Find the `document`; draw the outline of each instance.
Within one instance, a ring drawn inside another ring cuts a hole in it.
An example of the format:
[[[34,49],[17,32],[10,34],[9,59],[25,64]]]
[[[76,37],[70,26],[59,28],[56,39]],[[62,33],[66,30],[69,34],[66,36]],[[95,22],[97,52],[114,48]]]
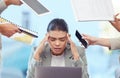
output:
[[[77,21],[110,21],[114,20],[114,12],[112,2],[112,0],[71,0],[72,8],[73,8],[73,12]]]
[[[41,15],[49,13],[50,11],[37,0],[22,0],[22,2],[28,5],[33,11],[39,15]]]

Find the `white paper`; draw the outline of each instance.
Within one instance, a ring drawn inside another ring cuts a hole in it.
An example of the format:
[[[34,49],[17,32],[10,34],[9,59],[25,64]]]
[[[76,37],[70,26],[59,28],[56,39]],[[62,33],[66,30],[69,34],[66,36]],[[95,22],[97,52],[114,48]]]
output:
[[[75,15],[76,20],[79,21],[89,21],[93,20],[97,21],[102,20],[102,21],[106,20],[109,21],[107,20],[111,21],[109,20],[114,20],[113,15],[114,17],[114,12],[112,4],[112,1],[110,0],[71,0],[72,7]]]

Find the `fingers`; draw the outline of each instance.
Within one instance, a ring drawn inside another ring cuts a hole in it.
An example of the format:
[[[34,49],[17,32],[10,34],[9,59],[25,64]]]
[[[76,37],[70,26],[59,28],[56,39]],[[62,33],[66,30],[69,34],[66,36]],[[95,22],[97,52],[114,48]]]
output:
[[[11,37],[14,33],[15,35],[16,31],[11,31],[13,32],[7,32],[2,34],[8,37]]]
[[[18,32],[19,33],[20,33],[22,32],[18,29],[14,30],[12,30],[12,31],[8,33],[7,37],[11,37],[13,35]]]
[[[69,43],[72,42],[71,37],[70,39],[70,34],[67,34],[68,41]]]
[[[116,23],[113,21],[108,21],[113,25]]]
[[[71,35],[67,34],[67,38],[70,38],[70,36]]]
[[[117,26],[120,20],[119,18],[117,18],[119,14],[118,12],[114,17],[114,21],[108,21],[112,24],[110,25]]]
[[[116,17],[120,14],[118,12],[114,17],[115,21],[118,22],[118,18]]]
[[[17,30],[15,31],[19,33],[23,32],[19,29]]]
[[[20,5],[24,4],[22,3],[24,2],[20,1]]]
[[[18,5],[22,5],[24,3],[22,1],[18,0],[16,1],[15,1],[11,4]]]
[[[85,39],[87,39],[89,36],[86,34],[82,34],[82,38]]]
[[[120,14],[118,12],[114,17],[114,21],[119,21],[120,19],[119,19],[116,17]]]
[[[49,38],[49,33],[46,33],[45,38],[44,36],[44,41],[47,42]]]
[[[118,12],[114,17],[116,18],[119,14]]]
[[[118,17],[120,13],[116,13],[118,14],[114,15],[114,21],[116,20],[120,20],[120,19],[117,18],[117,15]],[[113,21],[109,21],[112,22],[113,22]]]
[[[48,40],[49,34],[49,33],[46,33],[46,37]]]
[[[16,32],[21,33],[22,32],[16,25],[12,24],[8,24],[9,26],[10,29],[11,27],[11,33],[13,31],[14,33],[18,33]]]
[[[21,30],[16,26],[15,32],[21,33],[23,31]]]

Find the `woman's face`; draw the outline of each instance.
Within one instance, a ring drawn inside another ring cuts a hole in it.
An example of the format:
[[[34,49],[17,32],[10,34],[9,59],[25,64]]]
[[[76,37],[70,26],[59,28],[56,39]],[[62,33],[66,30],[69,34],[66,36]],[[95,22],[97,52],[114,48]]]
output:
[[[48,40],[51,50],[54,55],[61,55],[63,53],[66,46],[67,40],[68,42],[67,36],[67,32],[62,31],[58,30],[53,30],[55,31],[51,31],[49,32],[49,36]]]

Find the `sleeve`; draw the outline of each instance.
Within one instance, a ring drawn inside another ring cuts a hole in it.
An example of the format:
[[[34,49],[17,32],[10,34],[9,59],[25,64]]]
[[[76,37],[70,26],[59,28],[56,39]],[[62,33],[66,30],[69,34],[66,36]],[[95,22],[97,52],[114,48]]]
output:
[[[118,67],[115,71],[115,78],[120,78],[120,67]]]
[[[3,10],[7,8],[6,4],[5,4],[4,0],[0,0],[0,15],[3,11]]]
[[[35,75],[35,67],[37,66],[41,66],[41,62],[43,61],[36,61],[33,57],[34,52],[33,52],[29,59],[28,66],[27,74],[26,78],[34,78],[35,77],[34,73]]]
[[[116,49],[120,49],[120,37],[116,38],[110,38],[109,41],[110,39],[111,48],[109,49],[115,50]]]
[[[78,47],[77,46],[78,50],[80,57],[80,58],[77,62],[76,60],[77,67],[81,67],[82,67],[82,71],[83,73],[82,78],[89,78],[87,67],[87,60],[84,47]],[[81,66],[81,65],[82,65],[83,66]]]
[[[27,75],[26,78],[34,78],[35,76],[35,67],[40,66],[41,66],[41,61],[36,61],[33,57],[31,61],[28,65]]]

